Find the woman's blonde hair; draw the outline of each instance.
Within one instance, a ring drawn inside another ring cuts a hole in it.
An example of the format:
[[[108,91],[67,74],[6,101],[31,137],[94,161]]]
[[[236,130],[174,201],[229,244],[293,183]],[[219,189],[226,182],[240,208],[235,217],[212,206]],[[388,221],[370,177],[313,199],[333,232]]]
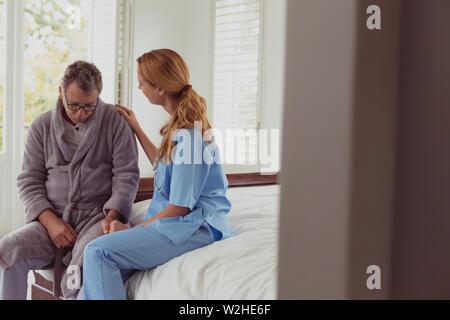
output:
[[[137,59],[139,70],[146,82],[153,86],[159,87],[177,99],[178,105],[175,111],[171,116],[168,122],[160,129],[160,133],[163,137],[157,156],[158,162],[166,156],[167,164],[172,162],[171,156],[174,145],[172,138],[178,129],[187,128],[193,128],[196,121],[201,122],[202,128],[202,138],[207,130],[212,129],[207,117],[207,107],[206,100],[195,91],[190,84],[190,74],[187,65],[181,56],[169,48],[149,51]],[[206,141],[212,137],[205,136]]]

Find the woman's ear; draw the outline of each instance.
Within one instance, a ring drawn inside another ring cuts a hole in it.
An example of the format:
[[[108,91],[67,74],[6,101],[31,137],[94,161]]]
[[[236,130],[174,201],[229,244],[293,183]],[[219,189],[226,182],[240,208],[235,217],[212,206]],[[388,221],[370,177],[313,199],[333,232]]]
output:
[[[165,95],[165,90],[160,88],[158,88],[158,94],[161,98],[162,97]]]

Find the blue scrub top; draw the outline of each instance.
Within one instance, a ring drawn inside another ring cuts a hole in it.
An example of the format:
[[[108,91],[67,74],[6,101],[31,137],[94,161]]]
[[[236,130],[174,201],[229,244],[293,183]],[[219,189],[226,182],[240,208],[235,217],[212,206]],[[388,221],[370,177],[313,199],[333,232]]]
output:
[[[227,217],[231,209],[231,203],[225,195],[228,188],[228,181],[223,171],[219,150],[216,142],[205,142],[201,137],[201,130],[189,129],[177,129],[171,161],[168,165],[165,157],[159,162],[155,159],[154,168],[155,172],[155,188],[152,200],[146,215],[146,220],[150,219],[158,214],[170,204],[177,206],[190,208],[190,212],[185,216],[165,218],[154,221],[151,225],[176,244],[184,243],[205,221],[209,224],[217,241],[233,236]]]

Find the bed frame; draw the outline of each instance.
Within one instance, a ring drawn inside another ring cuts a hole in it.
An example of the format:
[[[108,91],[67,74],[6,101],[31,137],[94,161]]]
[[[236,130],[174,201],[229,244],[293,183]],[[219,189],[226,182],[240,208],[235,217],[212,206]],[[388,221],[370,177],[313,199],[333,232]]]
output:
[[[240,187],[261,186],[279,184],[279,173],[267,175],[269,174],[251,173],[244,173],[240,174],[230,174],[226,175],[229,183],[229,188]],[[53,296],[53,283],[35,271],[33,271],[35,279],[35,283],[31,285],[31,300],[61,300]],[[154,178],[144,178],[140,180],[137,195],[135,201],[135,203],[147,200],[152,198],[154,189],[153,182]]]

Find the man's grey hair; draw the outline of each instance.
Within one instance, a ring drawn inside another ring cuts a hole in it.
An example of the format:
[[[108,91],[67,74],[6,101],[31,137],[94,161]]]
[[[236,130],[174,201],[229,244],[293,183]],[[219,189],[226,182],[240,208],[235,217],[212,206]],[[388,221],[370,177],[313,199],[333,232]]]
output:
[[[68,88],[72,83],[76,83],[80,89],[81,89],[87,94],[91,94],[95,89],[99,94],[102,92],[103,86],[102,77],[101,73],[95,64],[83,61],[76,61],[67,67],[65,71],[64,75],[61,81],[61,86],[64,90]]]

